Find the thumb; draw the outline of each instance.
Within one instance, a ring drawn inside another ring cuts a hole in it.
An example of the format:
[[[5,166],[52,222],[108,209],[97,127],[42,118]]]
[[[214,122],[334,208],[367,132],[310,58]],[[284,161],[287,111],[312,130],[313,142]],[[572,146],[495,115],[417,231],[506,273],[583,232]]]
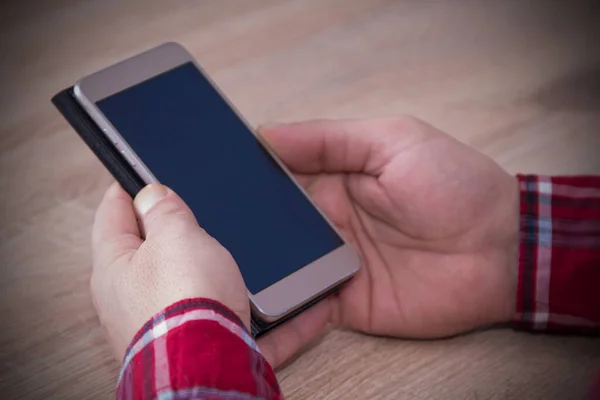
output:
[[[192,211],[178,195],[172,190],[161,184],[150,184],[141,190],[134,199],[134,207],[142,235],[147,238],[158,235],[161,232],[171,228],[196,229],[200,228]]]
[[[351,172],[379,175],[382,169],[390,158],[388,154],[390,145],[396,139],[393,130],[389,128],[389,120],[373,120],[348,119],[344,120],[316,120],[298,123],[267,125],[259,128],[258,133],[290,169],[294,172],[303,174]]]

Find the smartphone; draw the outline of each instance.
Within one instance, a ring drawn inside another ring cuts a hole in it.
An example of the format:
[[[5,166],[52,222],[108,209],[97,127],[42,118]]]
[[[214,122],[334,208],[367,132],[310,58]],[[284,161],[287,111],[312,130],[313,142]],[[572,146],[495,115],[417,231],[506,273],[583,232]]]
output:
[[[78,80],[74,88],[75,98],[146,184],[162,183],[176,191],[192,210],[199,224],[231,253],[240,269],[246,285],[253,312],[266,321],[276,321],[342,284],[354,276],[360,267],[360,256],[303,190],[286,167],[259,137],[186,49],[176,43],[166,43]]]

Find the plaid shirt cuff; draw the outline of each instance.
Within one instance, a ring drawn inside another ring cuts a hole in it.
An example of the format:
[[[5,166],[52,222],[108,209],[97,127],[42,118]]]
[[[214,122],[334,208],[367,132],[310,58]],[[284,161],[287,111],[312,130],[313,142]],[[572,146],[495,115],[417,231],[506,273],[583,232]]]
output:
[[[220,399],[282,399],[281,393],[274,372],[261,354],[253,338],[236,315],[222,304],[208,299],[188,299],[176,303],[162,311],[145,324],[135,336],[127,350],[120,373],[117,389],[117,399],[197,399],[201,398]]]
[[[518,175],[520,186],[520,236],[519,267],[515,324],[520,329],[543,331],[586,333],[600,333],[600,292],[597,287],[600,282],[600,177],[549,177],[533,175]]]

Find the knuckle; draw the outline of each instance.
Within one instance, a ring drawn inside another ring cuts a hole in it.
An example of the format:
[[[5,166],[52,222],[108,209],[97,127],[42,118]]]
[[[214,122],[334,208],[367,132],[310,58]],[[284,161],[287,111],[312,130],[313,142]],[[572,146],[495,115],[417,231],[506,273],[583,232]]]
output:
[[[118,265],[127,264],[133,255],[134,250],[140,245],[140,239],[134,236],[123,236],[109,240],[108,240],[94,247],[92,256],[93,270],[92,276],[110,274],[113,269],[118,268]]]
[[[186,210],[176,209],[171,210],[164,210],[164,211],[150,216],[147,224],[146,225],[148,230],[156,230],[162,232],[166,232],[170,235],[176,234],[179,235],[188,233],[198,225],[192,213]]]
[[[215,245],[215,250],[220,257],[221,257],[224,262],[231,264],[237,264],[233,256],[229,250],[224,247],[219,243],[215,240],[214,239]]]
[[[202,247],[204,251],[209,251],[225,261],[231,260],[232,261],[234,260],[233,256],[229,250],[225,248],[222,244],[213,237],[209,235],[204,231],[202,231],[197,233],[195,237],[198,242],[202,243]]]
[[[411,115],[399,115],[388,118],[379,120],[379,127],[383,132],[387,132],[394,140],[398,140],[403,143],[403,146],[407,146],[412,143],[416,143],[438,136],[438,131],[434,128],[418,118]]]

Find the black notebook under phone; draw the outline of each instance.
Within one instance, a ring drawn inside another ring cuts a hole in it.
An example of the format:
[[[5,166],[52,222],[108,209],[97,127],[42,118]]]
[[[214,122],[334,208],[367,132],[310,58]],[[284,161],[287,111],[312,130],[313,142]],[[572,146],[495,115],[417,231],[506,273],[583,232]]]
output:
[[[72,86],[58,93],[52,98],[52,102],[75,131],[125,190],[134,198],[146,184],[115,147],[74,97]],[[274,322],[266,322],[253,314],[251,320],[251,332],[254,337],[259,337],[310,307],[339,289],[339,285],[331,291],[323,294],[284,318]]]

